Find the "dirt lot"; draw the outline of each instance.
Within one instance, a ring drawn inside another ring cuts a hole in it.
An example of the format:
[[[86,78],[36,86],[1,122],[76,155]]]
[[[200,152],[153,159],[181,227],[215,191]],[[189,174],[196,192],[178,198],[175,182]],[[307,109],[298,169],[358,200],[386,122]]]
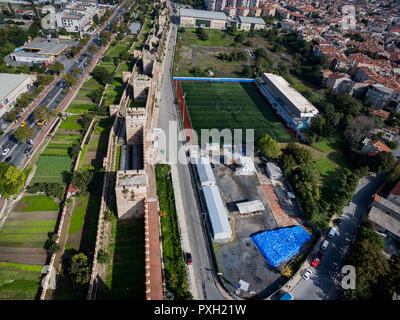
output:
[[[226,286],[230,291],[234,292],[238,285],[239,280],[241,279],[249,283],[249,295],[260,294],[280,277],[280,272],[269,267],[265,259],[250,240],[250,235],[268,229],[273,229],[277,227],[275,220],[269,208],[263,192],[255,175],[253,176],[238,176],[229,168],[221,164],[217,164],[213,170],[216,180],[218,186],[229,213],[233,233],[232,240],[226,244],[214,244],[215,252],[220,270],[223,274],[223,278]],[[261,200],[266,209],[262,213],[250,214],[245,216],[241,216],[236,205],[237,202],[251,201],[253,200]]]

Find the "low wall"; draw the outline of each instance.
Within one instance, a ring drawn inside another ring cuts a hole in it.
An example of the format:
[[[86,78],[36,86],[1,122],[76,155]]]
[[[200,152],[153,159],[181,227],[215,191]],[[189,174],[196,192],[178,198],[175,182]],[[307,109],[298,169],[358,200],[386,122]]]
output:
[[[92,127],[96,120],[96,118],[94,117],[91,122],[88,128],[87,129],[85,134],[83,138],[80,146],[80,150],[76,158],[74,167],[73,171],[76,171],[78,168],[82,151],[82,149],[89,134],[90,134]]]
[[[91,300],[96,299],[94,293],[96,293],[94,285],[94,282],[98,274],[98,268],[97,259],[98,253],[103,244],[101,241],[101,228],[103,227],[104,217],[104,213],[106,209],[106,201],[105,201],[108,184],[109,176],[109,172],[106,172],[103,179],[102,194],[100,209],[97,228],[95,249],[94,250],[93,262],[92,266],[91,275],[89,283],[89,287],[87,296],[87,300]],[[113,125],[110,131],[108,143],[107,154],[105,158],[103,163],[105,163],[107,171],[112,168],[108,168],[109,163],[112,158],[113,143],[116,135],[116,130],[118,123],[118,117],[115,117],[114,120]]]
[[[248,78],[216,78],[198,77],[173,77],[173,80],[177,80],[186,81],[184,80],[191,81],[204,81],[223,82],[254,82],[254,79]]]
[[[51,275],[51,272],[56,272],[52,270],[54,269],[54,263],[56,255],[57,254],[52,254],[51,257],[48,269],[45,277],[42,282],[43,286],[42,291],[40,298],[40,300],[44,300],[47,292]],[[60,220],[58,227],[57,234],[58,237],[56,241],[57,245],[59,243],[62,230],[66,212],[67,211],[67,207],[65,203],[64,203]]]

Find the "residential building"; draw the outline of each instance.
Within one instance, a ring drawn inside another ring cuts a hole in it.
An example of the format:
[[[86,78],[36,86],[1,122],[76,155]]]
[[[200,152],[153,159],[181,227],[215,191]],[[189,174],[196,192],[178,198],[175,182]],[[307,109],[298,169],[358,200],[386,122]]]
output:
[[[394,96],[396,91],[381,84],[373,84],[368,88],[367,95],[369,97],[371,104],[379,108],[382,108],[387,105]]]
[[[254,30],[265,29],[265,21],[261,18],[249,17],[239,16],[239,23],[237,27],[238,30],[247,30],[245,31]]]

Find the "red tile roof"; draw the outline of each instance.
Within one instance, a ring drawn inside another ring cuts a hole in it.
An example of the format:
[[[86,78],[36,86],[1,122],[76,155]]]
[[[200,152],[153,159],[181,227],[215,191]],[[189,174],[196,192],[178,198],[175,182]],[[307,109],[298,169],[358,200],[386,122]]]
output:
[[[390,116],[390,112],[383,110],[382,110],[377,109],[372,112],[375,116],[376,116],[386,119]]]
[[[386,151],[387,152],[391,152],[391,149],[384,144],[383,142],[379,140],[376,140],[371,143],[371,145],[372,145],[380,152]]]

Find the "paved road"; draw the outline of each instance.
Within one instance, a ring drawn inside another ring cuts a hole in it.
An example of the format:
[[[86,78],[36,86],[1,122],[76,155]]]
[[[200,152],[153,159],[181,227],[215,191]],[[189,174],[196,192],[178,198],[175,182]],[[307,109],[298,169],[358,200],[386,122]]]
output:
[[[189,239],[193,263],[192,264],[198,290],[198,296],[200,300],[220,300],[224,299],[216,287],[213,281],[210,261],[207,252],[205,240],[202,231],[203,226],[200,217],[200,213],[191,183],[191,177],[188,165],[178,164],[176,165],[179,178],[179,184],[181,188],[181,193],[174,196],[181,197],[185,214],[187,233],[192,235]],[[165,59],[161,100],[159,114],[158,127],[162,128],[166,134],[167,140],[169,135],[169,121],[178,121],[176,105],[174,103],[173,86],[170,73],[176,37],[177,26],[171,23],[172,27],[171,38],[168,42]],[[180,141],[178,148],[183,145]],[[167,146],[167,153],[171,146]]]
[[[317,269],[310,267],[313,273],[309,280],[301,280],[291,292],[295,300],[335,300],[340,299],[341,293],[341,287],[339,281],[334,281],[336,276],[342,267],[342,261],[345,256],[351,241],[362,220],[363,215],[365,214],[372,199],[372,195],[377,191],[384,181],[383,175],[377,176],[369,176],[361,180],[357,187],[351,203],[345,207],[341,216],[341,222],[338,228],[338,234],[332,239],[328,239],[330,244]]]
[[[6,135],[0,136],[0,145],[3,150],[7,148],[9,149],[8,153],[5,155],[0,154],[0,161],[7,162],[19,167],[24,163],[25,157],[24,151],[33,146],[28,143],[22,143],[16,140],[13,134],[16,128],[8,131]],[[91,44],[101,48],[101,44],[99,40],[99,32],[102,28],[99,28],[96,33],[92,34],[91,38],[81,51],[83,53],[77,56],[73,59],[65,59],[63,56],[63,63],[65,67],[64,73],[72,74],[75,68],[80,68],[81,71],[77,78],[83,75],[87,67],[88,67],[87,60],[93,58],[96,54],[90,54],[87,49]],[[61,103],[67,94],[64,81],[60,80],[40,101],[37,106],[45,106],[50,110],[56,109]],[[35,136],[31,139],[35,145],[37,136],[42,138],[40,133],[44,127],[36,125],[33,115],[36,107],[30,112],[30,113],[25,120],[27,122],[26,126],[33,127],[36,131]],[[110,21],[110,22],[119,18],[123,11],[121,7]]]

